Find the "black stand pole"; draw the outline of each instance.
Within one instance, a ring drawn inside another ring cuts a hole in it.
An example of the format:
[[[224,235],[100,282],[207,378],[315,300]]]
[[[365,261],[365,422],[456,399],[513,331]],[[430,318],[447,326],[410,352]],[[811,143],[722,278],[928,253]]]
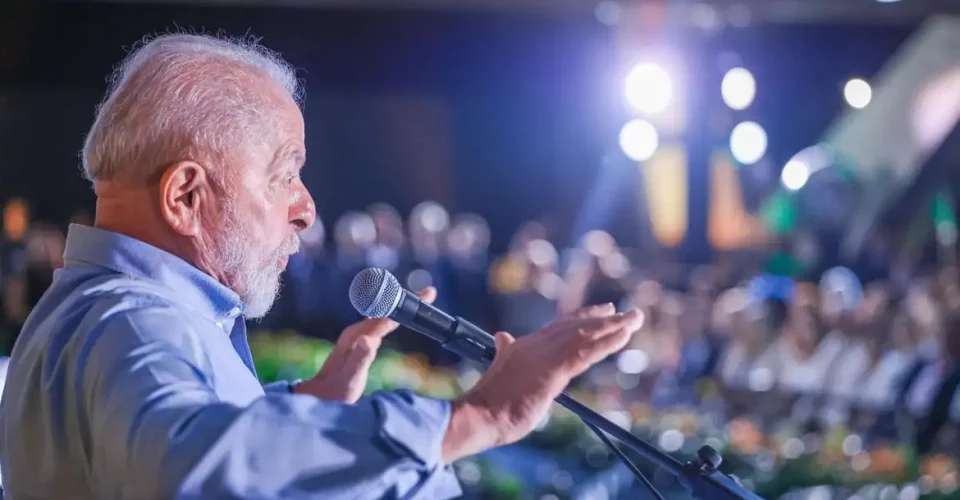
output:
[[[762,498],[746,490],[736,478],[719,472],[718,468],[722,460],[718,452],[709,446],[703,446],[698,451],[698,461],[684,464],[637,437],[570,396],[564,391],[555,401],[578,416],[585,422],[616,439],[628,448],[644,457],[672,474],[700,500],[762,500]],[[492,362],[496,351],[493,339],[490,335],[478,327],[457,316],[456,332],[442,344],[443,347],[463,357],[487,366]]]

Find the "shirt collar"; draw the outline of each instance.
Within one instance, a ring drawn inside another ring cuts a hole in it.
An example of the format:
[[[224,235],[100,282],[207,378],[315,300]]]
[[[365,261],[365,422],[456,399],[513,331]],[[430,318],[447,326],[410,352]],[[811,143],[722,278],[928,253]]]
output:
[[[151,281],[173,291],[190,305],[208,314],[218,321],[236,318],[242,313],[242,304],[238,294],[188,262],[170,253],[139,240],[121,234],[90,226],[70,224],[64,254],[64,268],[93,265],[135,278]]]

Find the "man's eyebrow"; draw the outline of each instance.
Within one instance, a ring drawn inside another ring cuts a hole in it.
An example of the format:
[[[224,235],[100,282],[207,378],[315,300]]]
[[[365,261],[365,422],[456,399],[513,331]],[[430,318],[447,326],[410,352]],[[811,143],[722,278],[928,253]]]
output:
[[[289,161],[292,165],[294,170],[300,171],[304,167],[306,160],[305,154],[302,149],[294,146],[287,146],[280,149],[276,154],[274,161],[281,165]]]
[[[296,149],[290,151],[287,155],[291,161],[295,164],[298,169],[303,167],[306,162],[306,157],[303,151]]]

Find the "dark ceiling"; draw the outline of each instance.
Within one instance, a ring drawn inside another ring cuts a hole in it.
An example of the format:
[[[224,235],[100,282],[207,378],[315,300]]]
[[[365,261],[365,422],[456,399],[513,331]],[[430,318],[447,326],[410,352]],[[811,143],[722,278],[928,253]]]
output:
[[[616,4],[620,11],[628,14],[633,10],[643,7],[669,6],[670,19],[682,23],[706,16],[713,16],[721,20],[731,17],[742,18],[746,16],[752,22],[794,23],[853,22],[889,24],[915,23],[924,18],[938,14],[960,14],[960,0],[908,0],[890,1],[868,0],[707,0],[703,2],[688,0],[622,0],[617,2],[600,0],[169,0],[162,3],[237,6],[283,6],[307,8],[408,9],[481,10],[532,12],[546,14],[580,14],[593,12],[601,4]],[[160,3],[153,0],[120,0],[126,3]]]

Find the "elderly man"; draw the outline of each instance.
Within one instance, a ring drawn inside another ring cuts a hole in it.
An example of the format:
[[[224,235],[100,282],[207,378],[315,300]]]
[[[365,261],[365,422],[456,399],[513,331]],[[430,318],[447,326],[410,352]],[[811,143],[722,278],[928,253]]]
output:
[[[314,223],[315,207],[298,174],[305,161],[304,125],[298,105],[298,81],[284,61],[252,42],[169,34],[142,45],[122,63],[84,145],[82,164],[97,193],[95,227],[70,226],[63,268],[30,316],[14,351],[0,411],[0,465],[8,498],[94,499],[117,498],[451,498],[461,491],[448,465],[459,458],[520,439],[534,427],[569,380],[626,343],[638,319],[638,313],[616,314],[611,306],[594,307],[519,340],[499,332],[497,359],[473,389],[452,401],[425,398],[406,391],[383,392],[361,399],[368,369],[382,337],[397,326],[389,321],[364,321],[344,330],[330,359],[315,378],[300,383],[260,386],[249,351],[243,318],[263,317],[274,301],[288,256],[298,250],[298,233]]]

